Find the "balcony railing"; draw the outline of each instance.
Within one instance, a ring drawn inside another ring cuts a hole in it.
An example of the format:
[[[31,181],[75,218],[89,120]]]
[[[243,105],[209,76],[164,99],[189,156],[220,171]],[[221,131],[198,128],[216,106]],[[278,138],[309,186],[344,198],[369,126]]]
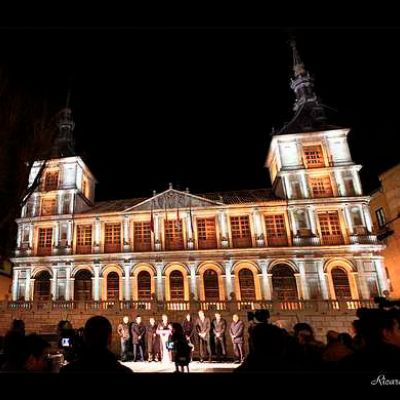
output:
[[[232,243],[234,248],[247,248],[252,247],[252,242],[251,237],[245,237],[241,238],[232,238]]]
[[[365,234],[367,235],[350,235],[349,238],[350,239],[350,243],[355,244],[376,244],[378,243],[376,235],[371,235]]]
[[[323,235],[322,238],[322,244],[325,245],[343,245],[344,243],[344,239],[342,235]]]
[[[288,239],[286,236],[278,237],[268,237],[267,235],[267,246],[272,247],[283,247],[288,246]]]
[[[199,239],[198,242],[198,248],[201,249],[214,249],[218,248],[216,239],[205,239],[203,240]]]

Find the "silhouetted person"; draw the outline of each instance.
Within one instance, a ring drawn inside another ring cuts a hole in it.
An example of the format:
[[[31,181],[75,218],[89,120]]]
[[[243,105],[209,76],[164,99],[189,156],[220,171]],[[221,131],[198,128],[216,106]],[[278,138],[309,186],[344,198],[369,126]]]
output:
[[[337,368],[339,361],[353,353],[352,344],[352,337],[348,334],[341,334],[337,332],[333,331],[327,331],[327,344],[322,354],[322,358],[326,365],[327,369],[332,369]]]
[[[132,371],[128,368],[119,363],[116,357],[109,349],[112,339],[112,327],[110,322],[104,316],[94,316],[87,321],[84,328],[84,348],[77,360],[72,362],[61,369],[59,373],[132,373]]]
[[[192,350],[184,334],[183,328],[180,324],[176,323],[172,323],[172,333],[171,337],[170,342],[172,342],[172,356],[174,363],[175,361],[176,372],[184,372],[184,367],[186,367],[189,373],[189,364],[191,360],[191,354]]]
[[[2,364],[0,368],[5,371],[21,371],[24,367],[25,358],[26,354],[25,345],[25,323],[21,320],[14,319],[11,324],[10,328],[5,335],[3,343],[3,357]]]

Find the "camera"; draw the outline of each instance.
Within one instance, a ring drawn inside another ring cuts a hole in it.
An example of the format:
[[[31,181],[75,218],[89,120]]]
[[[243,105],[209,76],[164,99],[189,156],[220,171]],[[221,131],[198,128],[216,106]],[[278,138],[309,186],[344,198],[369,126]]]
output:
[[[167,342],[167,346],[166,344],[167,349],[171,351],[174,350],[175,346],[175,343],[172,341]]]
[[[69,337],[65,337],[61,338],[61,346],[65,348],[66,347],[70,347],[72,346],[71,342],[71,338]]]

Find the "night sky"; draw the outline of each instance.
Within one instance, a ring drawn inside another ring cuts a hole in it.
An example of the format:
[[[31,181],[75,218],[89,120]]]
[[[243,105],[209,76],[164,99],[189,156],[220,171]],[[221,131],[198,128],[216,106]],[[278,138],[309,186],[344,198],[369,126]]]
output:
[[[168,181],[183,190],[188,186],[192,193],[270,187],[268,173],[264,166],[272,126],[279,128],[291,118],[294,95],[289,86],[292,62],[287,29],[255,28],[152,29],[148,28],[60,29],[2,29],[0,39],[1,53],[0,64],[7,66],[13,79],[34,96],[47,99],[55,110],[64,106],[69,80],[72,76],[71,106],[76,124],[75,134],[78,152],[82,155],[98,180],[96,200],[150,196],[153,190],[159,192],[168,188]],[[306,67],[315,78],[316,91],[324,103],[336,111],[333,123],[352,128],[349,136],[353,160],[363,165],[361,176],[364,188],[367,193],[379,186],[377,175],[400,161],[397,141],[399,126],[400,87],[398,53],[400,29],[295,29],[299,50]]]

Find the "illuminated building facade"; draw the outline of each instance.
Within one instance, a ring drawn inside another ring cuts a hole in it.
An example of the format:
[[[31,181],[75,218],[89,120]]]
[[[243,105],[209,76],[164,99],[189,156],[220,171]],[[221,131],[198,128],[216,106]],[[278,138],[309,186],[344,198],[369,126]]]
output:
[[[369,209],[369,196],[363,195],[359,174],[361,167],[352,161],[347,139],[350,130],[328,124],[324,109],[315,93],[312,79],[304,66],[293,43],[294,76],[290,84],[296,95],[293,119],[281,129],[273,134],[266,161],[273,185],[271,189],[217,193],[195,194],[170,188],[151,197],[95,203],[94,198],[96,180],[83,160],[74,153],[72,142],[73,122],[69,108],[62,111],[59,126],[60,132],[53,157],[46,161],[37,161],[31,170],[29,186],[40,172],[40,183],[23,208],[21,217],[17,221],[19,227],[12,288],[13,300],[51,299],[56,300],[142,302],[158,301],[176,305],[195,300],[222,309],[227,301],[249,302],[266,301],[295,302],[299,300],[341,300],[346,301],[368,299],[389,289],[382,254],[383,246],[377,242]]]

